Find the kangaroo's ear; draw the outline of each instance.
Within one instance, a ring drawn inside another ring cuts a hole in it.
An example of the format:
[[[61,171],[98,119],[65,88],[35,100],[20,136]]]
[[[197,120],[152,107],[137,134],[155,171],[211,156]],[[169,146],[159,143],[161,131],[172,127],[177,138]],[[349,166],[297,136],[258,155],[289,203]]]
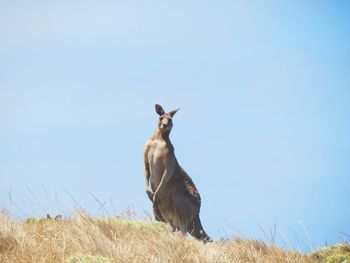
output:
[[[169,115],[172,117],[175,115],[178,110],[180,110],[180,108],[174,110],[170,112],[169,111]]]
[[[161,115],[165,114],[165,112],[163,108],[163,107],[158,104],[156,104],[155,107],[155,109],[158,115],[163,116]]]

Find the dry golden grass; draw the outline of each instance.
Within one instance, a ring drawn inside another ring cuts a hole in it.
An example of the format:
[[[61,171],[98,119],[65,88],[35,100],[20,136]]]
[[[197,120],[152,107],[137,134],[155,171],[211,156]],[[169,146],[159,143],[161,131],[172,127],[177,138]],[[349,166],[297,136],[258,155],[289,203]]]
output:
[[[83,213],[78,213],[69,219],[57,220],[33,220],[21,221],[13,220],[4,215],[0,216],[0,262],[128,262],[260,262],[311,262],[310,258],[296,251],[288,251],[272,245],[267,245],[260,241],[236,239],[228,241],[221,241],[204,244],[200,242],[173,232],[164,224],[144,221],[129,221],[119,218],[109,218],[99,219],[93,218]]]

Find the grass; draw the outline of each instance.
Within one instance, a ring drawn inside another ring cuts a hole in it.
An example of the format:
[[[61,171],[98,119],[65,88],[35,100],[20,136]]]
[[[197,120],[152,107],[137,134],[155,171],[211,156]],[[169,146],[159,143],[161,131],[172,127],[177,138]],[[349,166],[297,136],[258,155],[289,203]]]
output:
[[[131,262],[246,262],[350,262],[350,246],[346,243],[316,251],[306,255],[298,251],[285,250],[274,245],[269,245],[257,240],[247,240],[236,238],[231,240],[219,241],[205,244],[177,233],[173,233],[167,225],[158,222],[146,221],[126,220],[121,217],[109,218],[94,218],[81,211],[68,219],[37,219],[31,218],[23,221],[15,220],[5,215],[0,215],[0,262],[47,262],[88,263]]]
[[[350,246],[349,244],[344,242],[345,243],[338,244],[331,246],[325,247],[317,250],[311,254],[312,260],[313,258],[316,262],[333,263],[346,263],[344,262],[350,263]]]

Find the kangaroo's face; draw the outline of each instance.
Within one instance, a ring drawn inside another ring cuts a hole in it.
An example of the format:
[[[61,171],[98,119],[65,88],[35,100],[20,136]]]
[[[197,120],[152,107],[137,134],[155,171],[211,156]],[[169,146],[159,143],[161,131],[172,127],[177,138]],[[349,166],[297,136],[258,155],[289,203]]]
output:
[[[155,107],[157,114],[159,115],[158,128],[161,132],[170,132],[173,126],[172,118],[179,109],[174,110],[168,113],[166,113],[162,107],[161,105],[156,104]]]
[[[170,132],[173,126],[172,119],[172,118],[169,114],[165,114],[159,117],[158,128],[162,131],[168,131]]]

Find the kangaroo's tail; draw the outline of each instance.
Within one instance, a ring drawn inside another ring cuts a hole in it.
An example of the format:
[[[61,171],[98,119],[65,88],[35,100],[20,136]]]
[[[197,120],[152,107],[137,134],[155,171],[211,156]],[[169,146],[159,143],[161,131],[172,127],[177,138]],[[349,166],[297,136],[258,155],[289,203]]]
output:
[[[206,243],[207,242],[211,242],[213,241],[207,234],[204,230],[201,224],[200,217],[199,219],[199,214],[198,214],[193,221],[192,225],[191,223],[192,228],[189,232],[193,237]]]

